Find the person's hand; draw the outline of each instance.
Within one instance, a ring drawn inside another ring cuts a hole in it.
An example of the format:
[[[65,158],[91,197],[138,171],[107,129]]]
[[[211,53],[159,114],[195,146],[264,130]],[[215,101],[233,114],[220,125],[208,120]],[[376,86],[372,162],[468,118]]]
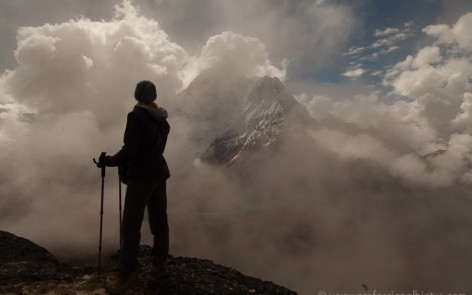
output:
[[[94,163],[96,164],[98,168],[103,168],[105,167],[105,163],[106,153],[104,152],[102,152],[99,157],[98,162],[94,159]]]

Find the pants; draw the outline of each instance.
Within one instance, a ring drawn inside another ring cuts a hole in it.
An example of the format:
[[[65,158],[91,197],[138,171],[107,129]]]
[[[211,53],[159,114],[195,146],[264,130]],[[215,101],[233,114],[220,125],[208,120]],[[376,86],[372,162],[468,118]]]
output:
[[[166,209],[167,209],[166,183],[150,183],[138,182],[130,180],[126,192],[125,201],[122,224],[122,236],[123,240],[122,249],[120,257],[120,273],[123,274],[135,271],[138,267],[138,255],[141,236],[140,230],[144,216],[144,212],[146,205],[148,210],[149,224],[151,232],[154,238],[152,252],[151,252],[153,264],[160,264],[166,261],[169,249],[169,232]]]

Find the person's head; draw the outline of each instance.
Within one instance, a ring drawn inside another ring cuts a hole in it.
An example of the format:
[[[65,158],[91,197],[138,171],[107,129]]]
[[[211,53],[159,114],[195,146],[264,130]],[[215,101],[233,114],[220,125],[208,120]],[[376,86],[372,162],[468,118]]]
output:
[[[144,80],[137,83],[136,88],[134,94],[135,99],[139,101],[139,102],[148,103],[148,104],[154,102],[157,96],[156,88],[154,84],[150,81],[146,80]]]

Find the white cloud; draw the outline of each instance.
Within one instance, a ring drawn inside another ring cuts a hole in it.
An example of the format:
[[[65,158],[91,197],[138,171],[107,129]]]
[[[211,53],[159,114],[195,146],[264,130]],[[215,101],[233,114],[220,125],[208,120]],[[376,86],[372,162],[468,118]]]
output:
[[[330,115],[332,110],[333,104],[330,98],[320,95],[316,95],[310,99],[308,97],[305,92],[300,95],[295,96],[296,99],[307,108],[308,111],[311,116],[316,119],[323,119]]]
[[[404,27],[409,28],[413,27],[415,25],[414,21],[409,21],[404,23]]]
[[[357,20],[350,5],[327,1],[302,0],[298,1],[278,1],[264,0],[253,2],[249,5],[243,3],[239,1],[225,0],[218,1],[202,0],[198,2],[183,0],[160,0],[154,13],[169,30],[169,34],[179,40],[179,44],[191,44],[194,50],[193,55],[206,43],[208,36],[213,36],[224,31],[231,31],[235,33],[256,38],[266,45],[270,50],[271,59],[279,66],[286,57],[290,62],[292,73],[304,73],[307,67],[317,67],[324,66],[335,59],[351,36]]]
[[[404,40],[408,38],[408,36],[406,33],[402,32],[400,33],[398,33],[392,36],[377,40],[369,47],[373,48],[377,48],[385,46],[390,46],[390,47],[399,42]]]
[[[344,55],[361,62],[372,62],[377,60],[383,55],[389,54],[400,49],[399,43],[409,38],[413,37],[411,26],[405,24],[404,28],[402,29],[388,27],[382,30],[376,29],[375,34],[376,40],[370,44],[363,46],[356,46],[349,48],[349,50],[342,55]],[[356,74],[355,72],[348,72],[349,75]],[[368,54],[360,55],[367,52]]]
[[[343,73],[343,77],[344,76],[352,78],[358,78],[362,76],[365,72],[365,70],[361,68],[356,68],[358,69],[349,70]]]
[[[397,93],[415,99],[421,108],[421,115],[428,120],[429,124],[439,132],[440,136],[446,139],[454,132],[463,132],[470,129],[465,126],[469,116],[468,107],[468,95],[472,90],[472,86],[469,78],[472,74],[472,65],[470,61],[471,50],[468,45],[469,34],[464,33],[464,28],[472,19],[472,12],[462,16],[452,27],[442,24],[428,26],[422,31],[435,38],[433,45],[423,47],[413,56],[409,56],[404,60],[398,63],[387,72],[385,79],[386,85],[391,85]]]
[[[472,26],[472,11],[459,18],[457,22],[452,26],[452,28],[448,25],[443,24],[437,25],[430,25],[423,29],[423,32],[436,38],[438,44],[456,44],[460,50],[467,52],[472,52],[472,38],[470,33],[470,29]]]
[[[472,93],[466,92],[468,93],[464,93],[461,105],[460,106],[460,111],[457,115],[453,120],[452,122],[454,125],[464,129],[464,130],[470,134],[472,134]]]
[[[412,63],[412,67],[413,66],[417,68],[426,67],[429,65],[432,65],[438,63],[442,61],[442,57],[440,54],[440,48],[436,46],[428,46],[423,48],[417,53],[417,54],[415,58]]]
[[[342,160],[346,160],[359,159],[373,161],[381,165],[389,166],[397,157],[396,153],[390,150],[381,142],[370,136],[365,134],[355,135],[351,135],[338,131],[337,131],[324,128],[315,132],[309,132],[309,135],[323,147],[338,154]]]
[[[399,49],[400,49],[400,47],[395,45],[390,47],[389,47],[379,52],[379,54],[385,54],[390,53]]]
[[[394,87],[396,93],[416,99],[420,106],[424,117],[427,118],[432,127],[437,129],[443,136],[447,136],[448,133],[452,132],[452,120],[456,118],[461,106],[464,93],[472,91],[472,86],[469,82],[469,77],[472,72],[472,65],[467,57],[455,57],[445,50],[443,54],[438,46],[426,46],[418,51],[417,56],[409,56],[403,61],[395,65],[392,69],[388,71],[385,80],[386,84]]]
[[[10,223],[2,218],[2,224],[19,234],[28,232],[28,236],[40,243],[49,244],[50,236],[41,231],[29,232],[31,223],[42,222],[45,227],[55,228],[66,237],[77,230],[77,237],[63,243],[89,243],[93,234],[86,230],[91,215],[90,208],[97,208],[96,199],[98,187],[91,185],[96,183],[97,172],[91,161],[102,150],[116,152],[121,145],[125,120],[135,101],[133,97],[134,87],[139,80],[146,79],[156,82],[159,104],[172,109],[173,97],[184,85],[183,77],[196,76],[201,69],[210,66],[218,59],[229,57],[249,76],[260,75],[273,75],[284,78],[287,65],[284,61],[279,69],[272,65],[265,46],[260,40],[231,32],[225,32],[211,37],[198,55],[190,56],[183,47],[172,41],[157,21],[143,16],[130,1],[125,1],[116,8],[114,19],[97,21],[83,18],[55,24],[46,24],[36,27],[23,27],[18,30],[18,44],[15,54],[17,66],[0,77],[0,161],[2,165],[0,194],[7,197],[1,202],[9,202],[13,197],[19,202],[30,202],[34,209],[25,220]],[[77,218],[66,225],[57,221],[63,219],[63,213],[48,205],[63,202],[65,197],[68,203],[60,208],[87,208]],[[173,161],[181,150],[189,147],[178,145],[167,153],[168,160]],[[175,130],[176,138],[185,131]],[[33,202],[29,201],[32,195],[38,198]],[[183,124],[175,124],[185,129]],[[49,188],[54,182],[54,189]]]
[[[155,81],[159,86],[159,91],[163,98],[172,95],[183,85],[178,76],[186,61],[187,55],[184,49],[171,41],[156,21],[140,16],[138,11],[126,0],[122,6],[117,6],[116,18],[111,21],[95,22],[87,19],[71,20],[65,23],[52,25],[48,24],[38,27],[19,28],[18,45],[15,54],[18,64],[17,68],[5,74],[3,78],[6,89],[16,100],[35,108],[41,113],[50,113],[78,111],[92,109],[101,113],[100,121],[105,122],[115,120],[117,112],[123,111],[127,106],[123,103],[132,97],[132,90],[137,80],[146,78]]]
[[[346,55],[357,55],[365,51],[366,48],[361,46],[362,47],[353,47],[349,48],[348,52],[343,54]]]
[[[288,64],[288,60],[283,61],[280,68],[273,66],[269,58],[265,44],[256,38],[248,37],[228,31],[217,35],[210,37],[198,56],[193,57],[187,68],[183,71],[182,76],[184,81],[184,85],[188,85],[198,73],[202,70],[210,67],[219,61],[226,59],[233,61],[235,66],[245,75],[249,77],[258,77],[266,75],[278,77],[284,81]]]
[[[375,32],[375,35],[376,37],[390,35],[395,34],[400,32],[401,31],[397,28],[394,28],[388,27],[382,30],[377,29]]]
[[[380,96],[375,91],[369,95],[356,95],[350,100],[341,101],[334,104],[331,114],[335,117],[346,122],[355,124],[364,129],[372,129],[381,132],[376,135],[389,140],[391,144],[397,145],[403,151],[406,149],[415,151],[421,153],[430,143],[435,141],[436,137],[434,130],[429,127],[425,120],[421,118],[419,109],[417,103],[409,103],[401,100],[391,104],[385,104]]]

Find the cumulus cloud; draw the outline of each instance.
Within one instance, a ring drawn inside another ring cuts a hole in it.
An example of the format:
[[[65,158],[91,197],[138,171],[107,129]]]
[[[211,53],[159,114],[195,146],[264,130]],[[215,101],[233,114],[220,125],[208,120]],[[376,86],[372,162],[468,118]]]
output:
[[[461,50],[468,52],[472,52],[472,39],[470,36],[469,28],[472,26],[472,13],[470,12],[460,17],[457,21],[452,27],[446,24],[432,25],[425,27],[423,30],[425,33],[436,38],[438,44],[456,44],[459,48]]]
[[[404,60],[398,63],[388,71],[385,80],[385,85],[391,85],[397,93],[415,99],[421,108],[422,116],[427,119],[430,125],[446,138],[455,131],[453,121],[461,110],[465,93],[470,92],[472,86],[469,80],[472,70],[469,58],[470,52],[466,45],[454,32],[461,32],[462,25],[467,21],[471,14],[466,14],[460,18],[450,30],[447,25],[439,25],[429,26],[424,29],[426,33],[436,37],[434,44],[420,49],[415,56],[410,55]]]
[[[464,93],[462,103],[460,106],[460,110],[462,110],[457,115],[452,122],[454,125],[464,129],[467,133],[472,134],[472,93],[466,92],[468,93]]]
[[[288,60],[284,59],[280,68],[273,66],[269,58],[265,44],[256,38],[245,36],[228,31],[217,35],[210,37],[198,56],[194,56],[189,62],[188,67],[181,73],[186,87],[202,70],[212,67],[217,63],[227,59],[231,60],[241,73],[248,77],[260,77],[265,75],[274,76],[284,80],[287,70]]]
[[[272,75],[284,78],[287,63],[278,68],[271,64],[265,45],[257,39],[225,31],[210,38],[199,54],[191,56],[178,44],[172,41],[156,20],[144,17],[130,1],[125,1],[120,5],[115,6],[115,14],[111,20],[93,21],[86,17],[55,24],[46,24],[36,27],[23,27],[18,30],[18,44],[14,54],[18,65],[13,69],[5,71],[1,77],[0,108],[0,144],[2,148],[0,160],[4,169],[0,172],[1,192],[4,197],[1,204],[11,203],[13,198],[26,204],[32,195],[39,196],[30,206],[42,209],[31,212],[27,219],[18,220],[10,214],[3,214],[2,225],[20,234],[28,232],[28,236],[41,243],[48,244],[51,238],[40,231],[32,231],[29,225],[43,219],[43,226],[55,228],[63,218],[63,212],[56,211],[55,206],[41,204],[67,203],[67,209],[86,207],[77,220],[71,222],[71,231],[78,230],[77,238],[66,243],[72,243],[80,239],[82,244],[90,243],[92,234],[83,228],[79,221],[89,224],[90,209],[97,208],[96,172],[90,161],[103,149],[112,152],[119,149],[127,112],[132,108],[134,87],[139,80],[146,79],[154,81],[158,88],[159,104],[172,108],[173,98],[189,79],[222,58],[230,58],[247,76]],[[170,161],[178,157],[179,149],[168,152]],[[65,224],[62,233],[67,236]],[[116,187],[109,192],[116,194]],[[53,183],[54,191],[48,189]]]
[[[333,151],[341,158],[371,160],[384,167],[391,175],[402,178],[407,182],[437,187],[447,187],[456,183],[469,184],[470,157],[469,153],[471,88],[470,78],[472,70],[467,39],[470,35],[463,35],[462,29],[470,17],[470,12],[459,18],[454,25],[433,25],[426,27],[423,31],[434,38],[431,44],[422,47],[414,54],[397,63],[387,70],[384,79],[384,85],[393,89],[385,98],[381,93],[373,92],[369,95],[356,95],[353,99],[339,100],[315,95],[311,100],[305,94],[297,98],[307,107],[313,117],[319,119],[321,124],[325,129],[316,136],[312,135],[319,144]],[[363,66],[357,63],[354,68],[345,72],[343,76],[358,77],[364,74]],[[377,36],[388,36],[378,42],[398,35],[400,31],[389,28],[376,32]],[[345,126],[334,124],[331,117],[353,125]],[[363,51],[363,47],[349,49],[349,54],[354,55]],[[314,106],[318,104],[319,113],[314,112]],[[383,73],[378,70],[377,75]],[[369,151],[365,153],[358,150]]]
[[[139,15],[135,7],[128,2],[124,2],[123,6],[117,6],[115,18],[109,22],[104,21],[96,22],[87,19],[71,20],[65,23],[53,25],[47,24],[40,27],[21,27],[18,34],[18,46],[15,53],[18,64],[16,69],[5,73],[3,78],[6,91],[16,98],[18,102],[27,104],[37,109],[40,114],[79,111],[90,109],[99,110],[101,123],[115,120],[117,112],[122,111],[127,107],[126,102],[137,77],[142,79],[146,77],[161,84],[160,93],[164,98],[172,95],[183,85],[178,77],[187,56],[185,50],[171,41],[156,21],[145,18]],[[117,77],[122,82],[116,83]]]
[[[192,46],[197,53],[200,49],[202,44],[206,43],[209,36],[216,35],[223,31],[231,31],[235,33],[256,38],[265,44],[270,50],[271,58],[279,65],[285,58],[291,62],[290,70],[297,74],[304,73],[307,65],[311,67],[323,67],[337,55],[349,38],[352,31],[356,24],[356,18],[350,6],[330,1],[313,1],[309,0],[297,1],[274,1],[266,0],[254,2],[249,5],[241,5],[241,3],[229,0],[219,1],[204,0],[199,2],[180,0],[162,0],[157,3],[156,15],[163,20],[163,24],[172,31],[171,35]],[[185,13],[192,10],[191,14]]]
[[[431,44],[419,48],[415,55],[410,55],[387,70],[383,84],[393,89],[385,98],[381,93],[373,92],[369,95],[358,95],[351,99],[336,101],[328,97],[321,100],[316,96],[311,100],[305,95],[298,100],[306,105],[313,117],[320,119],[332,117],[361,128],[360,130],[346,126],[336,132],[332,123],[320,121],[329,129],[323,131],[326,136],[317,137],[319,143],[328,146],[342,158],[370,159],[380,164],[392,174],[412,183],[420,183],[427,186],[446,187],[456,183],[468,184],[469,178],[470,161],[468,151],[470,132],[470,96],[472,85],[470,81],[472,70],[469,51],[463,38],[458,35],[471,14],[465,14],[453,26],[443,25],[433,25],[425,28],[424,32],[435,37]],[[358,63],[355,68],[344,73],[345,76],[358,77],[365,73]],[[394,30],[377,31],[378,36],[388,35],[393,36],[400,33]],[[352,147],[360,141],[364,144],[363,148],[344,149],[335,147],[346,145]],[[322,116],[313,111],[313,106],[322,101],[321,107],[324,111]],[[359,149],[373,151],[366,153],[352,152]],[[380,154],[388,160],[380,161],[375,154]]]

